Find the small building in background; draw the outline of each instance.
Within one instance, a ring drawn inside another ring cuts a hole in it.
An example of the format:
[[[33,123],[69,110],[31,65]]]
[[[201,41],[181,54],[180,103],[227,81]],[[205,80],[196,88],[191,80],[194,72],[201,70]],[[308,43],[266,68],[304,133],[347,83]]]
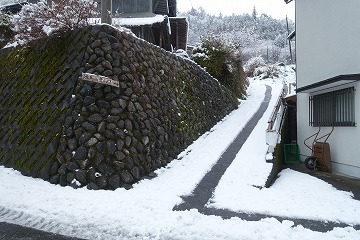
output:
[[[176,0],[112,0],[112,25],[116,26],[129,28],[136,36],[165,49],[165,50],[172,51],[180,49],[186,50],[187,41],[188,23],[185,17],[177,17],[177,4]],[[101,0],[97,0],[99,9],[101,9]]]
[[[175,51],[179,49],[186,51],[188,27],[187,19],[183,17],[177,17],[177,0],[112,0],[112,25],[116,26],[129,28],[135,35],[168,51]],[[23,5],[29,3],[35,3],[39,0],[3,0],[3,9],[14,14],[20,11]],[[101,0],[95,0],[98,4],[98,11],[101,11]]]

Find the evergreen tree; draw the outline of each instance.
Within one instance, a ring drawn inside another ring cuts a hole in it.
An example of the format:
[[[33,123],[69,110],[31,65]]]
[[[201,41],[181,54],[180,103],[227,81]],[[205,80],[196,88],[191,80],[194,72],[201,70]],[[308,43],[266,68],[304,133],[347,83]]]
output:
[[[255,21],[257,20],[257,17],[258,13],[257,13],[255,5],[254,5],[252,13],[252,16]]]
[[[246,90],[247,86],[246,75],[244,72],[241,54],[237,50],[235,46],[229,42],[224,38],[225,37],[213,35],[209,35],[201,38],[201,46],[195,50],[192,59],[205,69],[222,84],[230,89],[237,97],[242,98],[246,97]]]

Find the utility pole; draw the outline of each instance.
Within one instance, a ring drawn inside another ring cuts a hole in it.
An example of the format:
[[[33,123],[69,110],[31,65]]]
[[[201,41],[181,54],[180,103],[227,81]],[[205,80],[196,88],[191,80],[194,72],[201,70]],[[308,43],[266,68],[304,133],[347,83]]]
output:
[[[290,59],[292,65],[293,62],[293,58],[292,54],[291,41],[292,40],[288,39],[289,48],[290,52]],[[286,15],[286,21],[287,27],[288,37],[290,33],[289,29],[288,18]]]
[[[112,0],[101,0],[101,23],[113,24],[112,23],[112,16],[111,18],[112,10]]]

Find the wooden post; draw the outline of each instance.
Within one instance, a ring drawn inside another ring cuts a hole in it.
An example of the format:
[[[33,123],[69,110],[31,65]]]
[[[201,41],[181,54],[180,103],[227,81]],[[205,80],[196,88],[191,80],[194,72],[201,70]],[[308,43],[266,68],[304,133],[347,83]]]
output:
[[[101,0],[101,23],[103,23],[112,24],[112,20],[111,16],[112,12],[112,0]]]

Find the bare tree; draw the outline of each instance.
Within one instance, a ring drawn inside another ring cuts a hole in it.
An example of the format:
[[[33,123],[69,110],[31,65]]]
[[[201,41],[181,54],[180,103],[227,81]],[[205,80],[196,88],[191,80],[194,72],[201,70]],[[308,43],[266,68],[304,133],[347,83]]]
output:
[[[96,10],[97,3],[92,0],[68,0],[56,1],[42,0],[37,3],[24,5],[19,14],[14,16],[12,20],[13,28],[14,32],[16,33],[15,40],[28,41],[45,37],[54,34],[60,34],[72,30],[86,26],[89,24],[88,18],[96,14],[97,14]]]

